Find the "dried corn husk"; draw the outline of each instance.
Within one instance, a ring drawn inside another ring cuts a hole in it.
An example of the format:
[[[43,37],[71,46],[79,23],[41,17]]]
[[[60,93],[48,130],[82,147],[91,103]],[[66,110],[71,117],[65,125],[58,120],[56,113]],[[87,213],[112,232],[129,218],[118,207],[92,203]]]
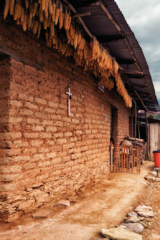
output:
[[[35,15],[38,7],[38,3],[36,2],[34,2],[33,7],[33,18]]]
[[[55,31],[55,27],[53,22],[51,22],[50,27],[50,35],[53,36],[54,36]]]
[[[60,3],[60,7],[59,20],[59,28],[60,30],[63,26],[64,18],[63,9],[62,2]]]
[[[13,13],[14,17],[14,20],[16,20],[20,17],[21,11],[21,5],[17,3],[15,4],[14,15]]]
[[[41,30],[41,23],[39,21],[38,25],[37,34],[37,38],[41,37],[40,36]]]
[[[67,9],[65,9],[64,22],[64,27],[66,31],[68,28],[69,14],[67,13]]]
[[[17,19],[17,25],[20,25],[20,19]]]
[[[56,9],[56,5],[57,4],[53,3],[52,8],[52,21],[55,22]]]
[[[78,34],[76,32],[74,39],[74,46],[75,50],[76,50],[78,43]]]
[[[56,7],[55,18],[55,25],[57,25],[59,17],[60,11],[60,9]]]
[[[71,16],[69,14],[68,21],[68,25],[67,29],[69,30],[71,25]]]
[[[46,2],[46,0],[42,0],[42,6],[41,4],[42,10],[45,10]]]
[[[27,29],[27,14],[25,14],[24,17],[24,21],[22,26],[24,31],[28,30]]]
[[[81,40],[81,35],[82,34],[78,33],[78,46],[80,44]]]
[[[75,30],[72,24],[70,27],[70,38],[74,38],[75,34]]]
[[[10,15],[13,15],[14,10],[15,0],[10,0]]]
[[[39,19],[41,23],[43,23],[44,15],[43,16],[43,11],[40,4],[39,13]]]
[[[43,22],[43,26],[45,30],[47,29],[48,25],[48,19],[44,16]]]
[[[52,1],[50,0],[49,0],[48,9],[49,7],[49,12],[52,16],[53,9],[52,5]]]
[[[33,8],[34,8],[32,3],[29,3],[29,16],[32,17],[33,17]]]
[[[60,11],[59,20],[59,28],[60,30],[63,26],[64,18],[64,13]]]
[[[39,21],[35,20],[33,28],[33,34],[35,34],[36,36],[38,27],[38,22]]]
[[[48,18],[49,8],[49,0],[46,0],[45,5],[45,17]]]
[[[27,10],[29,7],[29,0],[25,0],[25,5]]]

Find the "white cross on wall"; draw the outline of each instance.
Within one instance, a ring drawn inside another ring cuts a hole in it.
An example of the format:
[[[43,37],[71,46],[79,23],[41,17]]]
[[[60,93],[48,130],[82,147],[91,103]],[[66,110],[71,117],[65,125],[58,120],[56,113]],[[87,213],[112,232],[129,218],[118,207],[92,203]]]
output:
[[[70,91],[70,88],[68,88],[68,92],[65,93],[68,95],[68,116],[70,116],[70,101],[72,94]]]

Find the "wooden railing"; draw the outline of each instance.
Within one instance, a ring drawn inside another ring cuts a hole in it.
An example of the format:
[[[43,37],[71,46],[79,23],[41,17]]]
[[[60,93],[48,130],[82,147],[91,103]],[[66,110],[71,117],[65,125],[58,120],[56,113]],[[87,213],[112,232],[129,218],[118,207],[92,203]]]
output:
[[[111,165],[111,172],[118,173],[134,173],[139,174],[140,172],[140,167],[141,163],[140,156],[140,147],[126,146],[114,145],[116,146],[111,145],[110,150],[111,162],[110,167]]]

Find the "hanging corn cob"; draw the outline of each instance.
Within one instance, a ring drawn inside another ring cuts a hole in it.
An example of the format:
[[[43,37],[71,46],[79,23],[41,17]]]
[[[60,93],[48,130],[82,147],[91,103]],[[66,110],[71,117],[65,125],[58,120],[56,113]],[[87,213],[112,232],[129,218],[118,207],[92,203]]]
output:
[[[68,28],[69,15],[67,11],[67,8],[65,8],[64,21],[64,27],[66,31]]]
[[[45,17],[48,18],[49,8],[49,0],[45,0],[45,8],[44,13],[45,11]]]
[[[13,15],[14,10],[15,0],[10,0],[10,15]]]
[[[39,19],[41,23],[43,23],[44,15],[43,16],[43,11],[40,4],[39,13]]]
[[[74,40],[74,49],[76,50],[77,49],[78,41],[78,35],[79,34],[75,33]]]
[[[29,0],[25,0],[26,11],[27,9],[28,11],[29,5]]]
[[[68,20],[68,24],[67,28],[69,31],[71,24],[71,17],[69,13]]]
[[[64,18],[63,10],[62,1],[60,4],[59,20],[59,28],[60,30],[63,26]]]
[[[56,9],[56,5],[55,1],[53,1],[52,10],[52,21],[55,22]]]
[[[42,0],[42,6],[41,4],[42,10],[45,10],[46,2],[46,0]]]
[[[36,13],[38,7],[38,3],[36,2],[35,1],[32,8],[33,8],[32,14],[34,14],[32,16],[34,17]]]
[[[25,14],[24,17],[24,21],[22,26],[24,31],[28,30],[27,29],[27,14]]]
[[[33,34],[35,34],[36,36],[38,27],[38,22],[39,21],[35,20],[33,28]]]
[[[14,15],[14,20],[16,20],[20,18],[21,12],[21,5],[18,3],[15,4]]]
[[[80,44],[81,40],[81,35],[82,34],[78,33],[78,46]]]
[[[70,38],[73,39],[75,35],[75,29],[72,24],[70,27]]]
[[[52,16],[53,9],[52,5],[52,1],[50,0],[49,1],[48,6],[49,12]]]
[[[59,7],[59,3],[58,1],[56,5],[55,18],[55,25],[57,25],[59,18],[60,11]]]

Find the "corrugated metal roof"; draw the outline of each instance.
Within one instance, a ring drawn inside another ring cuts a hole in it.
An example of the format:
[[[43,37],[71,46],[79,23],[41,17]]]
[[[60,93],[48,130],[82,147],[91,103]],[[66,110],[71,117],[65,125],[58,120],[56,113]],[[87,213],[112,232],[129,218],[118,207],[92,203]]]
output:
[[[140,69],[138,69],[137,65],[132,63],[133,64],[127,64],[119,63],[124,70],[142,71],[144,74],[144,78],[136,78],[131,75],[127,75],[128,83],[126,86],[130,83],[132,88],[138,92],[144,103],[148,109],[154,111],[158,110],[158,103],[153,84],[148,65],[145,58],[142,50],[134,34],[127,23],[123,15],[114,0],[103,0],[102,2],[109,11],[114,20],[118,24],[122,31],[125,37],[125,39],[121,40],[102,43],[108,48],[112,56],[116,58],[118,62],[118,58],[123,60],[132,59],[135,57]],[[68,1],[73,5],[78,13],[90,12],[92,16],[83,17],[84,22],[91,33],[97,37],[104,35],[105,36],[116,36],[121,34],[119,32],[113,23],[109,18],[100,5],[86,5],[86,3],[92,3],[96,1],[73,0]],[[143,100],[144,89],[148,91],[148,92],[152,99],[147,99]],[[141,103],[141,101],[137,100],[137,104],[140,108],[144,108]],[[126,40],[129,42],[130,50],[127,44]],[[137,89],[137,85],[138,83],[141,87]],[[132,50],[134,57],[129,51]],[[85,37],[86,35],[85,31],[84,33]]]

